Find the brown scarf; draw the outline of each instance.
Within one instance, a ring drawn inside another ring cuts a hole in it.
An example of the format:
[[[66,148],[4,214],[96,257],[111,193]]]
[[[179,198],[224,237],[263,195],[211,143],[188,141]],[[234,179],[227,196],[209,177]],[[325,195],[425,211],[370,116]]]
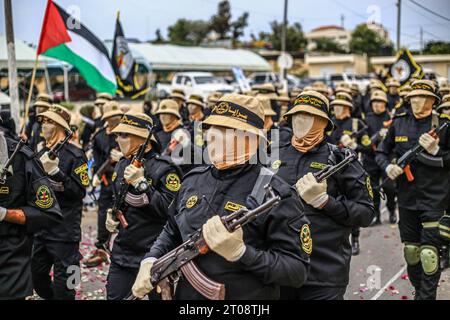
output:
[[[425,103],[424,107],[422,108],[420,112],[416,113],[413,113],[414,117],[417,119],[421,119],[426,118],[431,115],[432,111],[433,104]]]
[[[202,111],[200,110],[198,110],[195,114],[191,114],[189,117],[190,121],[202,121],[204,117],[204,115]]]
[[[300,139],[296,138],[294,134],[291,140],[291,143],[294,148],[300,152],[305,153],[312,149],[324,139],[325,129],[328,123],[327,119],[320,117],[314,117],[314,122],[312,127],[310,131],[305,136]]]
[[[167,133],[170,132],[171,132],[176,129],[180,124],[181,126],[181,119],[180,121],[177,117],[174,121],[164,126],[163,124],[163,131]]]

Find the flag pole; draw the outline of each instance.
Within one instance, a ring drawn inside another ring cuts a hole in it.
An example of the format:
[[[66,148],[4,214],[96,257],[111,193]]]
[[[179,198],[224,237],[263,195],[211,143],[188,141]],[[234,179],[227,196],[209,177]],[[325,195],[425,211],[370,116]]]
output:
[[[26,100],[25,109],[23,123],[21,133],[22,136],[25,132],[26,124],[28,117],[29,113],[29,109],[31,101],[35,79],[39,56],[36,52],[36,56],[32,73],[32,76],[30,86],[28,93],[27,102]]]

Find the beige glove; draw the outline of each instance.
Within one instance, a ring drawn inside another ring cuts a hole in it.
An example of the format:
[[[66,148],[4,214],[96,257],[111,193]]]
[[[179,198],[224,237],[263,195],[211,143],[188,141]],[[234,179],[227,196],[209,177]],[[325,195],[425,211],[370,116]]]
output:
[[[85,154],[86,154],[86,158],[89,160],[91,160],[93,157],[93,151],[92,149],[88,149]]]
[[[139,183],[143,180],[145,181],[145,177],[144,176],[145,172],[143,167],[139,168],[138,168],[132,164],[129,164],[125,169],[124,173],[124,177],[127,182],[135,187],[137,187]]]
[[[110,153],[110,157],[112,162],[114,163],[115,162],[119,162],[119,160],[123,157],[123,153],[119,151],[116,149],[112,149]]]
[[[108,209],[107,211],[107,215],[105,225],[107,230],[111,233],[117,233],[118,231],[118,229],[117,228],[120,223],[120,222],[113,219],[112,210],[113,209]]]
[[[40,157],[39,161],[40,160],[43,166],[45,171],[48,175],[52,176],[58,173],[59,171],[59,166],[58,168],[59,162],[59,158],[55,158],[55,160],[51,160],[49,157],[48,152],[46,152]]]
[[[151,271],[153,264],[157,259],[155,258],[147,258],[141,262],[140,268],[138,274],[134,283],[132,287],[132,292],[135,297],[139,299],[143,299],[145,295],[149,294],[153,288],[153,287],[150,281],[151,277]]]
[[[101,185],[101,180],[98,176],[98,175],[95,174],[92,181],[92,185],[95,189],[96,188]]]
[[[438,144],[439,144],[439,138],[435,139],[430,134],[426,133],[421,135],[419,139],[419,143],[428,153],[432,155],[436,155],[438,152],[440,148]]]
[[[381,130],[380,128],[379,135],[383,140],[386,136],[388,131],[388,130],[387,128],[382,128]]]
[[[340,141],[344,147],[349,148],[353,150],[355,150],[357,147],[357,143],[348,135],[346,134],[341,137]]]
[[[308,173],[300,179],[298,181],[296,184],[296,188],[299,195],[306,203],[316,208],[321,208],[328,201],[329,197],[327,193],[327,183],[325,179],[322,183],[318,183],[312,173]]]
[[[395,180],[398,177],[403,174],[403,169],[399,166],[395,164],[389,164],[386,168],[386,170],[385,170],[388,176],[391,180]]]
[[[238,228],[232,234],[227,230],[222,222],[220,217],[216,215],[207,221],[203,226],[203,236],[208,247],[228,261],[233,262],[239,260],[245,252],[246,247],[243,241],[243,232],[242,228]]]

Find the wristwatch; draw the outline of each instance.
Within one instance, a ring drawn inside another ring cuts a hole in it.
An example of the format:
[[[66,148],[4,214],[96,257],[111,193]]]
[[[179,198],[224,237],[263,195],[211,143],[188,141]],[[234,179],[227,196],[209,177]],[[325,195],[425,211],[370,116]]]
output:
[[[136,190],[143,193],[143,192],[147,191],[148,187],[149,187],[147,181],[145,180],[140,181],[137,185]]]

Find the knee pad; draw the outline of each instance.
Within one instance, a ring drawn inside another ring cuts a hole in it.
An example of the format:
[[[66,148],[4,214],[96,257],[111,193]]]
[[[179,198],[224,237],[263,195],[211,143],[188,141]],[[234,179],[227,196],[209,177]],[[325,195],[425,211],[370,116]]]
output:
[[[412,266],[416,265],[421,261],[420,256],[420,248],[418,244],[410,243],[405,243],[404,250],[404,256],[406,261],[408,265]]]
[[[426,275],[432,275],[436,273],[438,271],[439,267],[439,254],[437,248],[433,246],[427,245],[425,245],[420,247],[420,258],[423,270]]]

